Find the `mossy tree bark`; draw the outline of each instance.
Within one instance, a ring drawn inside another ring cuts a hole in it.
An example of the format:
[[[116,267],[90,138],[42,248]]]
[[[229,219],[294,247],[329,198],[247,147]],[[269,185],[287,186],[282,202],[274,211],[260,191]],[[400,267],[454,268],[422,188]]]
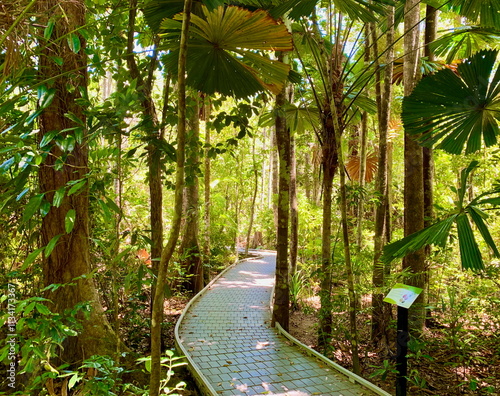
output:
[[[50,42],[45,45],[40,53],[39,74],[40,81],[48,81],[47,89],[55,89],[55,94],[50,105],[43,110],[39,118],[39,140],[56,131],[59,136],[73,142],[75,146],[64,151],[54,143],[44,147],[44,160],[39,169],[40,192],[45,194],[45,199],[53,205],[42,221],[41,230],[41,240],[43,245],[47,245],[53,238],[60,236],[56,246],[49,257],[45,257],[43,267],[44,285],[59,284],[67,284],[54,291],[46,292],[46,297],[53,301],[52,310],[61,314],[74,309],[79,304],[88,303],[91,313],[87,316],[80,312],[78,316],[82,325],[82,332],[76,337],[67,338],[60,352],[60,361],[71,363],[76,363],[95,354],[106,354],[113,355],[116,351],[120,341],[106,319],[97,291],[90,274],[89,194],[87,178],[89,172],[88,163],[88,145],[85,114],[83,104],[86,100],[85,94],[87,87],[87,63],[84,38],[77,33],[78,28],[85,26],[85,5],[83,0],[64,2],[53,0],[45,0],[38,3],[40,15],[57,19]],[[54,202],[55,191],[71,185],[75,185],[79,180],[87,184],[70,197],[66,195],[60,204]],[[69,34],[75,35],[74,42],[78,39],[80,48],[69,48],[67,39]],[[73,119],[78,118],[80,122],[76,122],[67,117],[68,113],[74,115]],[[75,130],[70,128],[80,128],[81,135],[77,136]],[[56,57],[63,60],[61,66],[55,62]]]

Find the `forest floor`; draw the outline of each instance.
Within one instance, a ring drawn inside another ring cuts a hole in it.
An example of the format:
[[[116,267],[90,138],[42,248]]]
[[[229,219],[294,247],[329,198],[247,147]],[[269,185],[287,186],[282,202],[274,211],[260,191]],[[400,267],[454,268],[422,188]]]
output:
[[[433,322],[433,328],[427,328],[417,344],[417,350],[409,354],[408,369],[410,378],[408,382],[408,396],[432,395],[437,396],[479,395],[500,396],[500,350],[498,344],[498,334],[489,333],[474,327],[463,328],[457,336],[463,339],[481,339],[468,350],[458,345],[451,345],[445,334],[449,334],[450,330],[447,326],[441,325],[438,316]],[[386,359],[394,369],[395,357],[395,333],[389,337],[394,340],[394,344],[387,346],[379,344],[375,346],[361,342],[359,352],[362,365],[362,376],[391,394],[395,394],[395,373],[386,371],[387,377],[383,381],[380,375],[371,377],[374,372],[382,368]],[[317,312],[320,306],[319,297],[311,297],[301,310],[291,313],[290,320],[290,334],[308,346],[316,350],[318,321]],[[331,359],[350,370],[352,369],[349,344],[345,341],[334,340],[332,342]],[[357,326],[360,340],[370,340],[370,316],[362,313],[358,315]],[[339,315],[336,323],[342,334],[348,330],[347,314]]]
[[[487,395],[496,396],[500,395],[494,389],[500,389],[500,362],[497,351],[492,348],[488,349],[487,342],[484,350],[475,351],[474,356],[482,355],[484,364],[480,365],[474,364],[466,368],[452,361],[456,359],[457,351],[450,347],[445,347],[441,328],[427,329],[424,336],[425,350],[420,353],[418,360],[413,362],[409,358],[409,372],[415,376],[408,382],[408,396],[424,396]],[[318,321],[316,315],[319,304],[318,298],[307,298],[307,305],[302,305],[302,309],[291,313],[290,322],[290,333],[309,347],[316,348]],[[395,394],[395,373],[387,372],[387,377],[383,381],[379,375],[370,379],[371,374],[383,366],[384,360],[393,361],[393,356],[388,356],[388,348],[381,346],[376,347],[360,343],[360,352],[363,368],[362,376],[366,378],[391,394]],[[174,330],[176,322],[188,301],[188,297],[171,297],[165,304],[165,320],[167,324],[163,332],[164,347],[170,349],[175,347],[175,341]],[[348,342],[332,342],[331,358],[348,369],[352,369]],[[176,376],[171,379],[170,387],[181,381],[188,383],[186,389],[178,394],[185,396],[196,396],[200,395],[187,369],[176,369]],[[360,339],[368,339],[369,325],[369,316],[360,315],[358,326],[360,333]],[[464,378],[484,378],[485,382],[478,380],[476,387]],[[488,389],[487,385],[493,386]]]
[[[408,396],[440,396],[481,395],[500,396],[500,347],[498,343],[499,328],[487,323],[487,318],[481,323],[468,323],[452,328],[449,321],[435,315],[432,328],[426,328],[423,334],[409,354],[409,367]],[[395,342],[389,345],[380,343],[375,346],[361,342],[359,352],[362,365],[362,376],[393,395],[395,394]],[[290,333],[307,346],[317,350],[318,311],[320,306],[319,297],[315,296],[300,300],[300,310],[290,313]],[[347,313],[337,313],[334,317],[334,335],[331,348],[327,355],[337,363],[351,370],[350,346],[343,334],[347,334],[349,330]],[[165,318],[162,341],[164,349],[175,349],[174,329],[176,323],[189,300],[188,296],[178,295],[165,300]],[[135,326],[124,333],[132,349],[145,354],[149,353],[148,337],[143,336],[148,333],[147,323],[143,322],[143,327]],[[186,368],[175,368],[176,374],[168,385],[173,386],[179,382],[186,382],[186,389],[178,394],[185,396],[199,396],[200,394]],[[370,340],[369,297],[363,300],[357,323],[359,340]],[[393,329],[388,340],[395,340],[395,333]],[[150,314],[143,311],[140,316]],[[376,371],[379,375],[373,376]]]

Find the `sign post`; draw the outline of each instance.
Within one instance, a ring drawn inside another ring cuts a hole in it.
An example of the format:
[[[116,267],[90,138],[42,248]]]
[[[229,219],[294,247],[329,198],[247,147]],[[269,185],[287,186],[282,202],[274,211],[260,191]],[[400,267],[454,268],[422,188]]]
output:
[[[383,301],[394,304],[398,306],[397,329],[397,344],[396,367],[398,371],[396,382],[396,396],[407,396],[407,347],[409,339],[408,318],[408,309],[417,298],[422,291],[422,289],[415,287],[397,283],[384,299]]]

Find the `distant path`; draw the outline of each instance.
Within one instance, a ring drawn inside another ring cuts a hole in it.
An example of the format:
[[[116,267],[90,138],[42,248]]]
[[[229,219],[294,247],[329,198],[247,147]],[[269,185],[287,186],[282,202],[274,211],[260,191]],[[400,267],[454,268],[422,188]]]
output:
[[[187,308],[177,325],[176,334],[178,346],[189,360],[190,369],[203,393],[207,395],[254,395],[267,394],[296,396],[311,395],[340,396],[385,395],[389,394],[353,374],[348,377],[315,357],[303,353],[300,348],[278,333],[276,329],[270,327],[270,302],[274,283],[275,261],[275,253],[259,252],[264,257],[241,262],[227,271],[218,279],[201,293]],[[370,386],[372,390],[358,383],[354,383],[353,377]]]

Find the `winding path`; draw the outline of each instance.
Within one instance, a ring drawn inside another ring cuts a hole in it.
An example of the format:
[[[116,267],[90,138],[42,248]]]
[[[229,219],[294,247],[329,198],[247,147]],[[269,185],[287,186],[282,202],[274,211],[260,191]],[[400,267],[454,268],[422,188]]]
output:
[[[271,312],[270,305],[274,283],[275,253],[259,252],[263,257],[240,262],[226,271],[193,299],[184,312],[176,327],[177,346],[188,360],[190,370],[204,395],[254,395],[267,394],[288,396],[322,395],[329,396],[390,395],[372,384],[330,361],[306,353],[290,339],[280,334],[278,330],[270,327]]]

